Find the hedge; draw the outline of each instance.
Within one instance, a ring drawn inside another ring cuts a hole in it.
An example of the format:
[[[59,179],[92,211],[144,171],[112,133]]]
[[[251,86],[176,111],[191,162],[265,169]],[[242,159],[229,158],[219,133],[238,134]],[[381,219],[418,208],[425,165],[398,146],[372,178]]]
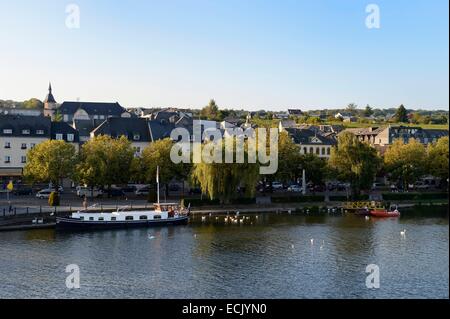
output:
[[[382,195],[384,200],[422,200],[443,199],[447,199],[449,198],[449,194],[444,192],[435,193],[437,192],[429,193],[419,193],[415,192],[413,193],[383,193]]]

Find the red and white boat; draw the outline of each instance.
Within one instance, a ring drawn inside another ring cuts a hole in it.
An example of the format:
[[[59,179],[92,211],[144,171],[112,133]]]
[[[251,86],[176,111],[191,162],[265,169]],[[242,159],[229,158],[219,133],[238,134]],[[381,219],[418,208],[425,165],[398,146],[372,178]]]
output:
[[[375,209],[370,211],[370,216],[377,217],[399,217],[400,215],[400,213],[397,208],[393,209],[391,208],[390,210],[382,209]]]

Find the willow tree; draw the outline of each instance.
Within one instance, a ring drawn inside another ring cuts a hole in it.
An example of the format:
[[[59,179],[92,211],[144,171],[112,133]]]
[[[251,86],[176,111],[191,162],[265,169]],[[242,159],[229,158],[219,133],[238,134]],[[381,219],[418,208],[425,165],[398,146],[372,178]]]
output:
[[[211,200],[219,199],[221,203],[229,203],[231,199],[238,197],[238,188],[241,187],[245,189],[245,195],[248,197],[254,197],[256,184],[259,179],[259,163],[249,163],[248,156],[248,144],[245,142],[243,151],[244,159],[243,163],[225,163],[224,161],[208,163],[204,161],[194,164],[192,172],[192,177],[193,181],[199,184],[203,193],[208,195]],[[233,158],[237,158],[235,146],[233,148]],[[222,154],[225,154],[225,142],[222,145]],[[208,147],[208,144],[202,146],[203,148]]]
[[[410,139],[408,143],[404,143],[402,139],[397,139],[389,146],[384,155],[384,162],[386,171],[391,177],[391,179],[402,183],[404,189],[407,189],[408,185],[416,182],[420,177],[426,173],[427,169],[427,154],[424,145],[414,139]]]
[[[63,179],[72,176],[74,166],[76,162],[76,151],[74,146],[64,141],[56,140],[49,140],[37,145],[27,153],[27,162],[24,168],[24,177],[33,183],[40,182],[51,182],[54,186],[57,189]]]
[[[370,189],[377,172],[381,164],[381,160],[376,150],[368,144],[360,141],[358,139],[355,135],[349,132],[342,132],[338,138],[338,146],[332,149],[330,158],[328,164],[331,171],[335,173],[339,180],[351,183],[350,184],[353,198],[357,198],[361,191]]]
[[[80,154],[80,160],[76,168],[76,178],[79,182],[87,185],[92,188],[96,186],[99,187],[107,187],[109,190],[113,184],[118,184],[127,183],[130,178],[131,165],[134,157],[134,150],[130,142],[127,138],[123,136],[117,139],[103,135],[95,137],[84,144],[81,149]]]

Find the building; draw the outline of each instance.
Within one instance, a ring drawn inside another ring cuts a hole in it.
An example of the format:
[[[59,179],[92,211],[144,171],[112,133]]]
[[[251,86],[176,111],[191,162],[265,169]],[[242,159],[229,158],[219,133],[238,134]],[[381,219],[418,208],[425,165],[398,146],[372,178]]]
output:
[[[70,102],[65,101],[61,105],[56,111],[61,114],[63,122],[72,122],[75,120],[104,120],[111,117],[118,117],[129,118],[133,115],[130,113],[117,102],[113,103],[97,102]]]
[[[42,116],[43,114],[43,110],[41,109],[34,109],[14,108],[0,108],[0,115],[12,115],[31,116]]]
[[[135,150],[135,155],[137,156],[141,155],[143,150],[149,145],[152,140],[150,134],[148,123],[148,119],[131,117],[133,118],[113,117],[108,118],[101,124],[91,132],[91,138],[102,135],[107,135],[113,138],[118,138],[125,136],[132,144]]]
[[[76,151],[80,150],[79,149],[80,141],[79,136],[79,132],[74,128],[67,123],[65,122],[51,122],[51,134],[50,139],[55,140],[62,140],[73,145],[74,146]]]
[[[357,118],[350,113],[348,112],[337,112],[339,113],[335,114],[335,118],[343,121],[344,122],[356,122],[357,120]]]
[[[20,178],[27,159],[27,152],[36,145],[51,138],[51,121],[50,117],[38,116],[0,115],[0,179],[5,180]]]
[[[286,131],[292,139],[294,143],[300,147],[300,154],[314,154],[321,158],[328,159],[331,154],[331,148],[336,145],[336,140],[332,138],[326,137],[312,130],[307,129],[295,128],[287,128],[283,131]]]
[[[362,141],[375,146],[387,146],[391,144],[397,139],[401,139],[406,143],[408,143],[410,139],[415,139],[424,144],[434,143],[440,138],[444,136],[448,136],[448,130],[430,129],[424,129],[420,127],[404,126],[398,125],[394,126],[388,125],[390,126],[382,127],[354,128],[346,129],[345,132],[350,132],[354,134]]]
[[[302,116],[303,114],[303,112],[299,109],[288,109],[288,114],[292,116]]]
[[[58,105],[52,93],[52,87],[50,82],[49,84],[48,93],[46,97],[43,102],[44,104],[44,116],[50,117],[53,119],[56,113],[57,108],[58,110]]]

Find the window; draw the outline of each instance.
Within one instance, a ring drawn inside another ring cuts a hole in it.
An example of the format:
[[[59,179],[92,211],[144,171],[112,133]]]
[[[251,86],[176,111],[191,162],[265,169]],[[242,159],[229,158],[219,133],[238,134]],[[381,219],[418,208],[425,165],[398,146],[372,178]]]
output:
[[[11,161],[11,157],[9,156],[5,156],[5,158],[4,162],[6,163],[10,163]]]
[[[149,218],[145,215],[141,216],[138,218],[141,220],[146,220]]]
[[[27,149],[27,144],[26,143],[22,143],[21,146],[21,148],[22,150]]]
[[[138,134],[134,134],[133,136],[133,140],[137,141],[140,140],[140,135]]]
[[[310,153],[313,154],[314,152],[313,147],[310,147]]]
[[[56,134],[56,140],[63,140],[63,134]]]
[[[134,220],[134,217],[132,216],[126,216],[125,220]]]
[[[330,155],[331,149],[329,146],[327,149],[327,155]]]
[[[84,216],[82,216],[78,219],[81,221],[84,221]]]
[[[319,155],[320,154],[320,150],[317,146],[316,150],[316,154]]]
[[[30,134],[30,130],[28,129],[23,129],[22,132],[23,135],[29,135]]]
[[[99,118],[99,119],[103,119],[101,120],[105,119],[105,116],[104,115],[100,115]]]
[[[104,217],[100,217],[99,216],[98,221],[104,221]]]
[[[11,147],[11,146],[10,142],[5,142],[5,147],[3,148],[8,149],[12,148]]]
[[[94,221],[94,217],[89,217],[89,221]]]
[[[154,215],[154,219],[161,219],[161,215]]]
[[[21,156],[21,163],[26,163],[26,156]]]
[[[6,134],[12,134],[13,133],[12,129],[3,129],[3,133]]]
[[[325,149],[324,146],[321,150],[321,155],[325,155]]]
[[[69,142],[73,142],[74,140],[74,134],[67,134],[67,141]]]
[[[304,147],[303,150],[304,154],[307,154],[307,147]]]
[[[33,149],[35,147],[35,143],[31,143],[30,145],[30,149]]]
[[[36,134],[39,135],[44,135],[44,130],[36,130]]]
[[[111,217],[111,221],[116,221],[118,219],[115,217]]]

